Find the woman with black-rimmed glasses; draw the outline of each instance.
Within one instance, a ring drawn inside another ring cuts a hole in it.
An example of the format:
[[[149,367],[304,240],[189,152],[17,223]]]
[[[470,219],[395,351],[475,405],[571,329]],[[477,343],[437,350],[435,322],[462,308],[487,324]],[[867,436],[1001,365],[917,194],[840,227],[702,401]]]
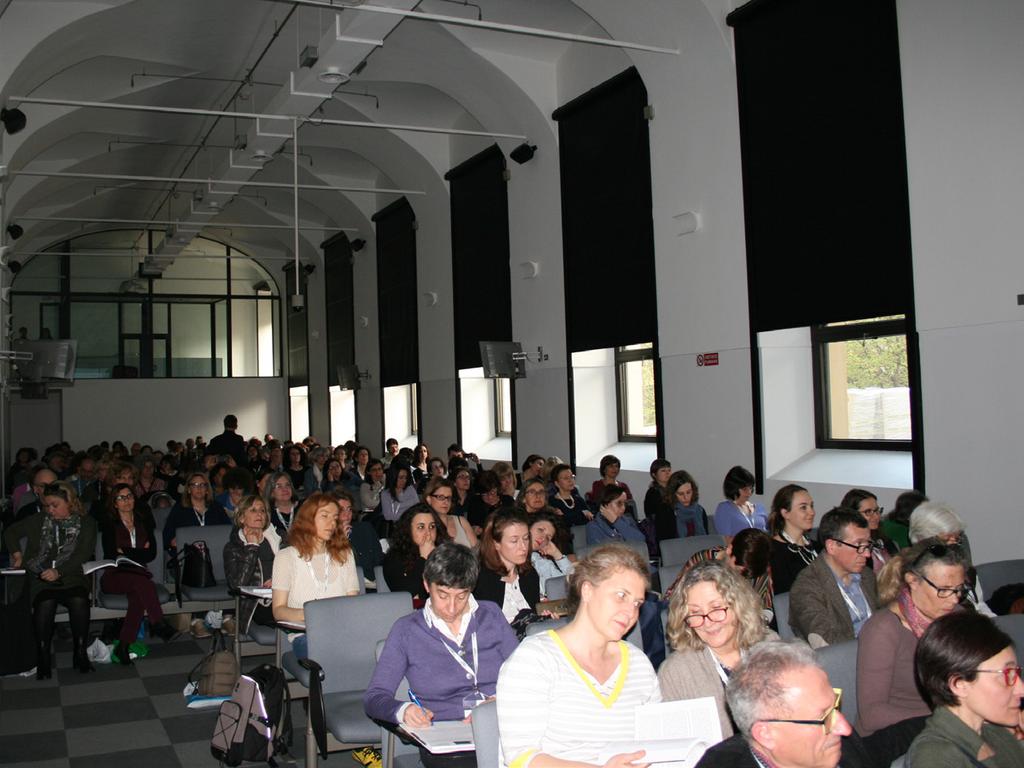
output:
[[[477,537],[467,518],[450,514],[452,508],[455,491],[453,484],[444,478],[435,476],[429,479],[424,490],[423,501],[435,512],[447,531],[449,538],[458,543],[474,549],[477,545]]]
[[[217,525],[231,525],[232,521],[222,505],[214,500],[207,475],[202,472],[192,472],[187,477],[185,488],[180,501],[174,506],[165,523],[163,531],[163,541],[166,549],[176,551],[176,531],[178,527]]]
[[[964,555],[960,547],[947,545],[937,539],[928,539],[909,548],[891,559],[879,577],[878,591],[881,607],[865,624],[859,636],[857,672],[858,686],[858,707],[857,730],[862,736],[909,718],[927,715],[929,710],[916,687],[913,677],[913,658],[919,639],[933,621],[958,609],[959,602],[967,590]]]
[[[922,635],[915,652],[915,681],[934,709],[923,730],[910,747],[905,764],[909,768],[1024,768],[1024,747],[1015,737],[1021,729],[1021,702],[1024,690],[1020,667],[1011,638],[986,617],[971,611],[951,613],[936,620]]]
[[[848,491],[841,502],[840,506],[856,510],[862,514],[867,521],[872,546],[869,555],[868,564],[876,573],[880,572],[888,560],[899,551],[898,545],[886,536],[881,525],[884,508],[879,505],[877,497],[869,491],[855,488]]]

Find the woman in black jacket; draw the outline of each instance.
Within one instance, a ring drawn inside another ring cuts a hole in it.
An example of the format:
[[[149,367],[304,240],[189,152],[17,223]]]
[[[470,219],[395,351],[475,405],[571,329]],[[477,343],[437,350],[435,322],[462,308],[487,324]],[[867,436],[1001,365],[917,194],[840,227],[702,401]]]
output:
[[[237,589],[243,586],[270,587],[274,560],[281,545],[280,537],[270,522],[265,501],[259,495],[249,495],[240,502],[234,514],[235,529],[224,547],[225,576],[231,589]],[[270,598],[256,599],[242,595],[238,619],[238,631],[246,633],[253,621],[266,626],[274,626],[274,620]]]
[[[435,512],[427,504],[419,503],[404,512],[394,526],[388,551],[383,562],[384,577],[390,590],[394,592],[406,591],[412,595],[414,600],[424,601],[428,595],[423,579],[423,571],[426,560],[437,544],[450,540],[446,527]]]
[[[515,508],[508,507],[500,509],[493,514],[484,532],[480,546],[481,568],[474,594],[477,599],[497,603],[509,624],[523,611],[527,610],[532,613],[540,598],[539,576],[530,561],[530,544],[529,521],[525,513]]]

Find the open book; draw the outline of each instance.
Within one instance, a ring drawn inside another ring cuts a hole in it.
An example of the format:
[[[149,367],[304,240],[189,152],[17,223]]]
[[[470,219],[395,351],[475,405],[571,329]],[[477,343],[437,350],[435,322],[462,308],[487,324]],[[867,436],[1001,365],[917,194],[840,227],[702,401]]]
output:
[[[145,566],[125,556],[119,556],[116,560],[106,559],[107,560],[90,561],[83,564],[83,572],[87,575],[95,571],[107,568],[126,566],[146,570]]]
[[[427,727],[417,728],[407,725],[401,725],[404,730],[432,754],[444,754],[475,749],[471,723],[466,721],[436,721]]]
[[[667,702],[638,707],[635,712],[635,741],[606,744],[599,755],[600,762],[607,762],[613,755],[645,750],[646,754],[640,761],[646,763],[658,764],[658,768],[693,768],[707,749],[722,740],[721,726],[714,697],[704,697],[697,699]]]

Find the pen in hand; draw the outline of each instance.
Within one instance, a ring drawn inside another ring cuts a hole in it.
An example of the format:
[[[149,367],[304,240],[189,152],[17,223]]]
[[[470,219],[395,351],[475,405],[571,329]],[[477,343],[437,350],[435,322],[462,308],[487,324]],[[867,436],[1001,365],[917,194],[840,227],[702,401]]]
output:
[[[418,697],[410,687],[407,692],[412,703],[421,711],[422,715],[418,715],[411,707],[406,710],[405,717],[409,719],[407,724],[417,727],[430,727],[433,716],[433,713],[424,706]]]

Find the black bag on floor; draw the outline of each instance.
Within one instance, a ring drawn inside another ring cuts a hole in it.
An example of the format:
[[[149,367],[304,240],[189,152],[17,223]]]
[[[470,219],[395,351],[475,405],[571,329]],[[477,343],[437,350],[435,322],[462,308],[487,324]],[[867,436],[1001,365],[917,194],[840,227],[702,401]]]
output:
[[[0,605],[0,676],[18,674],[28,671],[35,667],[37,662],[35,637],[29,598],[28,584],[24,584],[18,597],[8,605]],[[19,578],[9,576],[8,579]]]
[[[279,668],[264,664],[239,677],[230,700],[222,703],[211,743],[211,754],[225,765],[238,766],[244,761],[261,761],[276,767],[275,755],[288,753],[287,747],[292,741],[292,728],[290,712],[290,699],[284,673]]]

